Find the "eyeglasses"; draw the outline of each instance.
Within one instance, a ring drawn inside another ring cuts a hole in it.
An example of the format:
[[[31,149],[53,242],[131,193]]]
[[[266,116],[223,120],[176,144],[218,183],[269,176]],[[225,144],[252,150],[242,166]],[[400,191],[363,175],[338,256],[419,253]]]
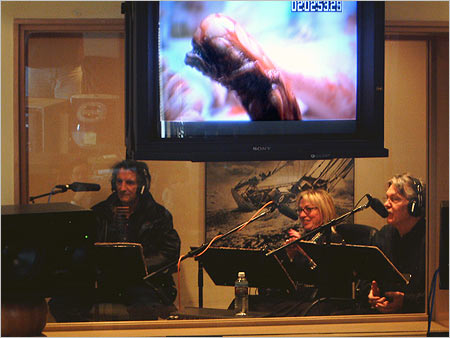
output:
[[[309,215],[312,211],[312,210],[319,209],[316,207],[306,207],[304,208],[298,208],[297,210],[298,214],[302,214],[300,213],[305,212],[305,214]]]

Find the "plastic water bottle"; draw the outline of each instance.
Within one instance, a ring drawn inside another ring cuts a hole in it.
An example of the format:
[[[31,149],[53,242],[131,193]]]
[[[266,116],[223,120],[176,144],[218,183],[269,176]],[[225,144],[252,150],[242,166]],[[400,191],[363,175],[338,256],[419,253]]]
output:
[[[246,316],[248,311],[248,282],[245,275],[245,272],[238,272],[238,277],[235,283],[235,316]]]

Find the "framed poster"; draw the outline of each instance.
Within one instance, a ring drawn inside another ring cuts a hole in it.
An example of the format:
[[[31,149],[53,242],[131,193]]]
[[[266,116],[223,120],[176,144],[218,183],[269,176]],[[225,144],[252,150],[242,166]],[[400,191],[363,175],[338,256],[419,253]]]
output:
[[[353,209],[354,195],[354,159],[333,159],[329,160],[246,162],[207,162],[206,167],[206,240],[208,241],[218,234],[223,234],[250,219],[258,209],[275,197],[282,209],[274,208],[273,204],[267,207],[267,214],[250,223],[243,229],[213,243],[214,247],[222,247],[264,249],[270,250],[280,247],[289,236],[287,231],[291,228],[300,230],[300,222],[290,217],[292,214],[296,215],[296,198],[301,191],[313,188],[320,188],[329,192],[333,198],[338,216]]]

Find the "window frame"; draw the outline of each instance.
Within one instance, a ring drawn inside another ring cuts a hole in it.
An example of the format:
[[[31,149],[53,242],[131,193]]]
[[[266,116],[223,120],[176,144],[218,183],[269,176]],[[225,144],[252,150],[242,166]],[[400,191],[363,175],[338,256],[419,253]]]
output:
[[[259,333],[263,335],[336,335],[361,335],[365,333],[390,335],[413,334],[422,335],[426,334],[427,312],[417,314],[365,315],[310,317],[306,318],[294,317],[255,319],[236,319],[161,321],[72,323],[48,323],[43,332],[48,336],[70,335],[71,332],[78,336],[85,335],[102,335],[106,336],[119,335],[141,336],[157,335],[161,336],[176,335],[197,335],[201,333],[208,335],[254,335]],[[25,74],[24,70],[25,60],[25,37],[29,32],[44,31],[62,31],[79,32],[104,30],[116,32],[125,30],[125,21],[121,19],[15,19],[14,23],[14,122],[15,130],[14,145],[14,161],[15,167],[14,184],[16,204],[28,204],[28,158],[26,152],[28,140],[25,111]],[[422,39],[431,41],[435,35],[448,34],[448,25],[442,24],[422,26],[415,23],[386,22],[386,39],[400,40],[405,39]],[[432,273],[438,266],[436,255],[428,248],[428,256],[427,295]],[[428,234],[428,239],[437,238],[439,234],[434,230]],[[440,329],[439,324],[433,323],[434,327]],[[430,105],[427,113],[430,117]]]

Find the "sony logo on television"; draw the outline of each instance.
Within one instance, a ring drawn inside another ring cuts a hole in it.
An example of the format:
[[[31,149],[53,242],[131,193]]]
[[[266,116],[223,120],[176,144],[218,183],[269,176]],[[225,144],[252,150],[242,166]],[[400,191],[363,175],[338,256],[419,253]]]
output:
[[[271,151],[271,148],[273,147],[269,146],[253,146],[252,149],[254,151]]]
[[[313,159],[329,158],[331,157],[331,154],[329,153],[326,153],[322,154],[312,154],[309,156]]]

